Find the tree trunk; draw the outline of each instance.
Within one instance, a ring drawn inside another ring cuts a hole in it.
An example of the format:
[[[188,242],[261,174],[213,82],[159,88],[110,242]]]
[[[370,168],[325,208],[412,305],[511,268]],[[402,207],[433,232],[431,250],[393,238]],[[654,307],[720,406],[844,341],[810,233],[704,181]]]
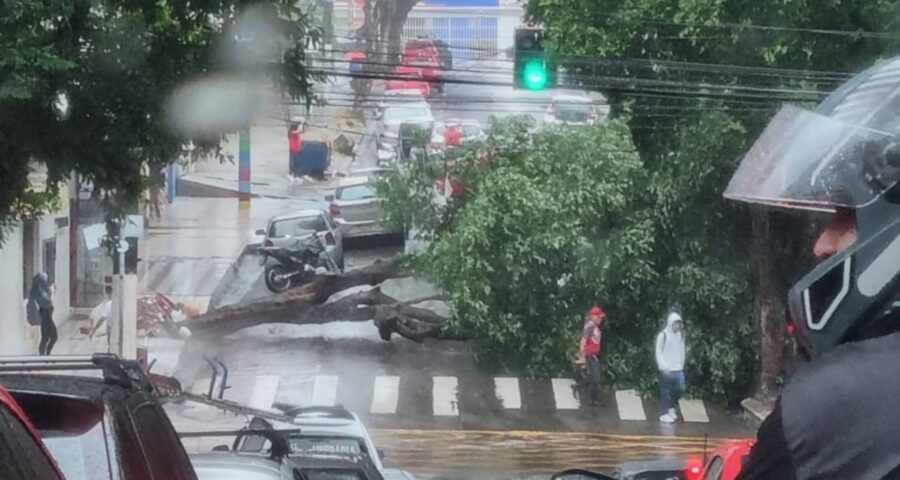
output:
[[[318,277],[310,283],[271,298],[222,308],[188,320],[181,324],[189,329],[194,338],[212,338],[226,336],[242,329],[258,325],[276,323],[301,324],[320,324],[336,321],[373,321],[383,340],[390,340],[394,333],[408,339],[420,342],[427,338],[442,339],[460,339],[460,337],[445,331],[444,326],[446,319],[427,309],[413,306],[424,301],[438,299],[443,297],[431,297],[401,302],[383,293],[377,288],[357,293],[326,303],[334,294],[357,286],[379,284],[388,279],[406,276],[399,268],[399,259],[394,259],[387,261],[379,261],[368,267],[351,271],[343,275]]]
[[[772,253],[780,250],[772,244],[774,238],[771,223],[770,212],[760,209],[755,209],[752,213],[752,225],[753,241],[751,253],[756,284],[754,308],[754,318],[756,322],[759,345],[758,348],[760,361],[759,368],[758,393],[763,396],[771,396],[776,394],[783,371],[786,327],[784,316],[785,308],[783,294],[780,290]]]

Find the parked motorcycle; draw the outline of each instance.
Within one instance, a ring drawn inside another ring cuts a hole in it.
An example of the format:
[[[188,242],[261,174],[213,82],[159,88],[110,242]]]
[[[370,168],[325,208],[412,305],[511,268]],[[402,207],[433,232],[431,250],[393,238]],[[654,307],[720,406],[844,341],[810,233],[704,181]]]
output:
[[[296,285],[300,285],[311,281],[316,274],[335,273],[340,273],[341,269],[331,256],[321,238],[317,234],[313,233],[307,237],[298,238],[296,242],[290,246],[276,245],[260,247],[260,251],[262,255],[261,264],[266,265],[264,275],[265,283],[268,289],[274,293],[281,293]],[[271,257],[278,262],[271,264],[267,261]]]

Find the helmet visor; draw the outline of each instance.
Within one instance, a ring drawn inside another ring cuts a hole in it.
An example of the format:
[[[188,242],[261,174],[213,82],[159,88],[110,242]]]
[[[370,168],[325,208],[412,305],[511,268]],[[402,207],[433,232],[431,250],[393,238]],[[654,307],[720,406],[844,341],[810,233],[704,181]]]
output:
[[[811,210],[834,211],[837,207],[858,208],[871,202],[900,180],[900,146],[894,136],[868,128],[849,124],[787,104],[776,115],[742,161],[724,193],[726,198],[740,201]]]

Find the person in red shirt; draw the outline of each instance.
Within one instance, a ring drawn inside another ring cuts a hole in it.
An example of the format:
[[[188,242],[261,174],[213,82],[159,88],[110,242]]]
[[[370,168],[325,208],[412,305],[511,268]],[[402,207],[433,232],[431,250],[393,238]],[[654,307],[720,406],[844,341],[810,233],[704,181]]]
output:
[[[595,306],[590,309],[587,320],[583,326],[580,344],[580,353],[585,361],[586,376],[574,387],[580,389],[587,387],[588,393],[587,402],[592,405],[597,406],[601,405],[599,387],[600,378],[599,365],[599,356],[602,350],[602,328],[605,322],[606,314],[600,306]]]
[[[302,150],[302,142],[303,124],[298,122],[291,123],[288,133],[290,162],[293,167],[299,164],[299,154]]]
[[[462,138],[462,133],[461,128],[453,126],[447,126],[444,130],[444,135],[445,143],[447,147],[455,147],[460,146]]]

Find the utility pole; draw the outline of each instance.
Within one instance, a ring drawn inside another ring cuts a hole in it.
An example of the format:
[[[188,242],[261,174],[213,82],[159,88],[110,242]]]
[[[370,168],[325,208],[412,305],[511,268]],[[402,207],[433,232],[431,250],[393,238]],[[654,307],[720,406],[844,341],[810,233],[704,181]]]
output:
[[[251,198],[251,168],[250,145],[250,133],[249,128],[241,130],[239,134],[239,202],[242,207],[249,206]]]
[[[112,313],[109,326],[109,342],[108,351],[115,354],[120,358],[127,359],[137,359],[137,330],[136,326],[137,312],[137,274],[126,274],[125,263],[125,255],[129,248],[128,241],[120,240],[117,245],[116,251],[118,255],[118,272],[113,278]],[[120,228],[120,235],[124,232],[124,228]]]

